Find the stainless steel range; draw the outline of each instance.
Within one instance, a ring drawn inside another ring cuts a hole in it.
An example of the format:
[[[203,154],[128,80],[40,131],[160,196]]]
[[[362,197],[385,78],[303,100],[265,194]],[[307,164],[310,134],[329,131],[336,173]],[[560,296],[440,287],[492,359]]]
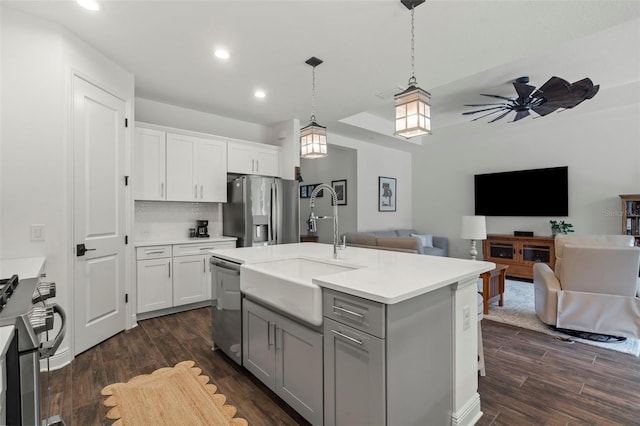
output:
[[[40,359],[48,357],[56,351],[64,338],[66,326],[66,316],[63,309],[55,303],[47,303],[46,300],[55,296],[55,283],[40,282],[40,278],[20,279],[18,275],[14,275],[10,278],[0,280],[0,326],[15,325],[15,332],[6,355],[7,390],[6,421],[7,425],[36,425],[41,424],[39,384]],[[54,318],[57,313],[61,320],[60,328],[54,339],[46,341],[47,331],[54,329]]]

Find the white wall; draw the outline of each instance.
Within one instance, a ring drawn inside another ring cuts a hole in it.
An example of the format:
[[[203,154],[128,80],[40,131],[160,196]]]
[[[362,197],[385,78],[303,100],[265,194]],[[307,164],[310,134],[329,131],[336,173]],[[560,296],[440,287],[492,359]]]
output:
[[[347,232],[353,232],[357,230],[357,197],[358,191],[357,168],[357,151],[351,149],[328,144],[328,156],[320,159],[301,159],[301,173],[304,180],[301,185],[325,183],[329,185],[335,180],[347,180],[347,205],[338,205],[338,222],[339,234]],[[323,198],[316,198],[314,213],[319,216],[333,216],[333,207],[330,200],[330,194],[323,192]],[[333,243],[333,220],[320,220],[317,227],[319,242]],[[310,212],[310,198],[300,198],[300,230],[302,235],[307,234],[308,227],[306,221]]]
[[[0,223],[2,256],[6,258],[43,256],[47,258],[47,279],[57,282],[58,294],[56,301],[67,311],[69,324],[73,323],[71,268],[72,263],[71,192],[71,153],[69,139],[69,110],[71,103],[71,72],[76,71],[98,83],[129,102],[128,107],[132,122],[133,76],[61,27],[1,5],[1,52],[2,56],[1,89],[1,120],[0,161],[2,173],[0,199],[2,214]],[[45,224],[45,242],[30,242],[30,224]],[[70,361],[69,338],[73,333],[70,328],[67,337],[58,352],[57,363]]]
[[[149,123],[215,135],[255,142],[272,144],[273,140],[271,127],[229,118],[191,109],[137,97],[135,101],[136,119],[141,122]]]
[[[406,228],[412,227],[413,199],[412,161],[411,154],[335,134],[328,134],[328,140],[332,144],[353,149],[357,151],[357,221],[357,230],[361,231]],[[397,178],[397,187],[396,212],[378,212],[378,180],[380,176]]]
[[[573,224],[577,234],[616,234],[621,232],[619,193],[639,193],[640,183],[640,51],[638,32],[640,22],[636,20],[612,30],[610,34],[600,34],[548,53],[546,57],[531,58],[527,60],[550,63],[550,72],[572,65],[581,64],[571,73],[578,78],[589,77],[600,86],[600,92],[592,99],[584,102],[573,109],[534,119],[530,117],[514,123],[506,119],[493,123],[487,123],[488,119],[464,123],[435,131],[428,144],[413,157],[414,191],[413,217],[415,228],[450,237],[451,257],[468,257],[468,242],[459,238],[461,216],[474,213],[473,174],[567,165],[569,172],[569,216],[563,219]],[[487,217],[487,231],[491,234],[513,234],[514,229],[534,231],[535,235],[550,235],[549,217]],[[512,189],[506,185],[495,189],[496,203],[500,200],[501,194]],[[510,67],[526,69],[528,63],[524,61]],[[526,192],[526,188],[517,189]]]

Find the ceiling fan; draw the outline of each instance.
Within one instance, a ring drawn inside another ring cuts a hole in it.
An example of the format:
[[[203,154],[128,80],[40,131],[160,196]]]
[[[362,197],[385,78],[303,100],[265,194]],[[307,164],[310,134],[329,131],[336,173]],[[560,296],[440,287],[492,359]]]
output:
[[[515,112],[514,122],[522,119],[530,115],[531,110],[539,115],[544,116],[559,109],[567,109],[572,108],[584,101],[595,96],[599,89],[599,85],[594,85],[590,78],[585,78],[572,84],[561,78],[554,76],[538,88],[529,84],[529,77],[524,76],[514,80],[513,85],[519,97],[515,98],[489,94],[480,94],[484,96],[500,99],[504,102],[481,104],[467,104],[463,106],[476,107],[489,107],[473,111],[466,112],[462,115],[471,115],[482,112],[488,112],[472,120],[474,121],[497,113],[501,113],[488,123],[494,122],[501,119],[510,113]]]

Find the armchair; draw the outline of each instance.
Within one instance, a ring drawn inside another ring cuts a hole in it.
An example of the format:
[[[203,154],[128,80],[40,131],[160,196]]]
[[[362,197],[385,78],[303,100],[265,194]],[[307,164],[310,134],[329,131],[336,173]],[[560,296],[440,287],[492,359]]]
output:
[[[633,247],[634,237],[618,235],[574,236],[558,235],[555,240],[556,263],[554,272],[547,264],[537,264],[533,266],[536,314],[543,323],[561,328],[623,337],[640,338],[640,282],[638,275],[640,264],[640,247]]]

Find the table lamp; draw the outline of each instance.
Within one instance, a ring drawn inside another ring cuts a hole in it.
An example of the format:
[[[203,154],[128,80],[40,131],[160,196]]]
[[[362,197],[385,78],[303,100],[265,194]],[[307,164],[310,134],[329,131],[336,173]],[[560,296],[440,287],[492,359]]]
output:
[[[482,240],[486,239],[486,225],[485,216],[462,216],[461,227],[461,238],[471,240],[470,253],[471,259],[475,260],[478,253],[476,247],[476,240]]]

